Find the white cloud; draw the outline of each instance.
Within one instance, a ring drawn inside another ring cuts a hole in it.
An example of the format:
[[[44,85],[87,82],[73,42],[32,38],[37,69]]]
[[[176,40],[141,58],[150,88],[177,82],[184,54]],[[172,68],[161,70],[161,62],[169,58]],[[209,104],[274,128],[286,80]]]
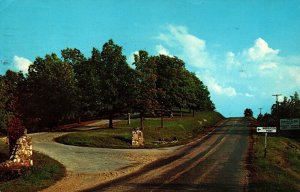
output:
[[[252,98],[257,98],[255,102],[269,101],[273,102],[271,94],[277,92],[287,96],[295,91],[299,91],[300,83],[300,55],[286,56],[281,56],[279,49],[271,47],[263,38],[257,38],[253,44],[239,51],[227,51],[221,55],[219,47],[214,53],[214,47],[209,45],[210,51],[206,45],[206,41],[190,33],[187,27],[181,26],[168,25],[165,31],[157,36],[159,42],[155,48],[157,52],[167,54],[172,53],[185,61],[187,67],[195,72],[200,79],[207,85],[212,97],[216,103],[221,103],[219,107],[223,105],[223,97],[244,99],[247,101]]]
[[[164,44],[170,47],[179,51],[182,56],[182,59],[186,61],[186,63],[198,68],[209,68],[211,67],[213,63],[207,51],[206,50],[206,42],[203,40],[189,33],[187,28],[183,26],[179,26],[169,25],[166,27],[167,31],[167,32],[159,34],[160,35],[156,38],[160,40],[164,43]]]
[[[245,96],[251,98],[252,98],[254,97],[255,96],[249,93],[245,93]]]
[[[157,45],[155,49],[156,49],[157,53],[161,55],[171,56],[168,50],[162,45]]]
[[[29,65],[33,63],[28,59],[24,58],[25,57],[14,56],[13,61],[14,66],[15,66],[18,71],[23,71],[21,72],[27,73],[28,71]]]
[[[236,57],[236,54],[230,51],[231,52],[227,52],[225,57],[226,61],[227,70],[229,71],[233,69],[238,69],[239,67],[241,71],[242,70],[241,68],[241,64]]]
[[[264,39],[260,38],[258,38],[255,42],[254,46],[248,49],[247,52],[248,55],[250,59],[254,61],[257,60],[267,60],[272,59],[278,55],[279,51],[280,50],[276,49],[277,50],[270,48],[268,44]]]
[[[219,84],[214,77],[211,76],[211,74],[207,73],[203,76],[205,82],[211,91],[218,95],[223,95],[231,97],[238,95],[234,87],[228,86],[226,87]],[[199,75],[198,73],[198,76],[200,79]]]
[[[287,75],[293,79],[294,80],[294,84],[299,87],[298,88],[299,90],[300,84],[300,67],[294,66],[293,67],[289,67],[287,71],[288,71],[287,74]]]
[[[135,68],[135,65],[133,65],[134,59],[134,55],[136,55],[140,52],[137,51],[132,52],[127,58],[127,61],[129,65],[131,68]]]
[[[259,70],[262,71],[269,70],[273,70],[278,68],[278,63],[272,62],[268,62],[270,63],[264,63],[259,66]]]
[[[284,101],[284,97],[285,96],[282,95],[278,96],[278,100],[279,102],[283,102]]]

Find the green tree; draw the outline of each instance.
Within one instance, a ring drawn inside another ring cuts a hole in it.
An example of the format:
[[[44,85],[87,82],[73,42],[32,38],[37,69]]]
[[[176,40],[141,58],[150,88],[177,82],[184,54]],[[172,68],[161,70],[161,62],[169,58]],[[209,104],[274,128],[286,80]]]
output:
[[[101,54],[101,79],[102,103],[105,108],[109,114],[109,127],[113,129],[113,117],[116,112],[123,112],[129,109],[133,102],[134,90],[134,85],[135,75],[134,70],[130,68],[126,61],[126,57],[122,53],[122,47],[114,44],[113,40],[109,40],[108,42],[104,44]]]
[[[206,110],[210,111],[215,109],[214,103],[211,101],[210,94],[207,87],[204,84],[194,73],[190,73],[189,75],[191,80],[190,83],[190,88],[191,92],[189,95],[190,99],[191,97],[192,99],[189,103],[189,107],[193,109],[194,110]]]
[[[146,51],[139,51],[138,54],[134,54],[134,63],[132,63],[136,66],[135,71],[136,71],[135,100],[135,109],[139,111],[140,113],[140,125],[142,130],[144,127],[143,118],[144,120],[144,114],[148,112],[153,112],[157,105],[156,94],[156,78],[157,80],[156,71],[156,65],[153,57],[150,57]]]
[[[285,96],[282,102],[276,102],[276,103],[272,105],[271,112],[272,117],[276,123],[274,124],[277,126],[281,125],[280,124],[280,119],[287,118],[300,118],[300,103],[299,96],[297,92],[295,92],[294,95],[290,96],[290,98],[289,98]]]
[[[64,119],[71,118],[74,114],[75,101],[76,97],[76,92],[74,72],[72,66],[68,63],[64,62],[54,54],[50,54],[52,55],[47,55],[43,58],[38,57],[34,62],[29,68],[28,77],[27,79],[28,83],[28,90],[30,102],[30,106],[29,107],[31,116],[40,119],[41,126],[50,128],[52,130],[53,127],[58,125],[60,121]]]
[[[247,107],[244,111],[244,117],[253,117],[253,113],[252,109],[248,108]]]
[[[158,57],[157,55],[155,62],[156,62],[157,72],[157,80],[156,85],[158,92],[158,102],[167,109],[172,109],[173,106],[178,106],[181,101],[180,93],[180,87],[179,74],[183,71],[184,67],[184,62],[176,57],[172,57],[164,55],[159,55]]]
[[[72,66],[74,70],[76,82],[76,112],[79,123],[82,117],[86,118],[87,117],[96,116],[101,109],[101,90],[99,89],[101,80],[100,72],[101,62],[99,49],[93,48],[91,58],[87,59],[84,56],[77,48],[72,49],[68,48],[63,50],[62,49],[62,54],[64,61]]]

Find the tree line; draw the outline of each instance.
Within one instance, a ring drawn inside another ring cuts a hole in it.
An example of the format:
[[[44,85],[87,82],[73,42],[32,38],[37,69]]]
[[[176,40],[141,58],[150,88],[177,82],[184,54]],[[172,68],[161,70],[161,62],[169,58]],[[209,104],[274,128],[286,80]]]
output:
[[[275,126],[280,127],[280,119],[300,118],[300,103],[299,94],[296,92],[291,96],[289,98],[285,96],[282,102],[278,102],[278,101],[272,105],[271,109],[271,113],[259,114],[257,119],[260,124],[264,126]]]
[[[134,67],[130,67],[122,51],[122,47],[110,40],[103,45],[102,51],[93,47],[90,58],[85,57],[77,48],[67,48],[61,51],[61,57],[53,53],[42,57],[37,57],[29,67],[28,74],[8,70],[5,75],[0,75],[0,129],[2,133],[10,129],[15,130],[25,127],[31,131],[37,131],[47,128],[52,128],[67,120],[71,121],[96,117],[100,115],[106,115],[110,119],[109,127],[113,127],[112,121],[116,113],[139,112],[142,121],[144,114],[152,113],[157,108],[167,110],[187,108],[193,110],[215,110],[214,105],[210,98],[210,94],[203,82],[185,68],[185,63],[180,58],[163,55],[153,56],[142,50],[134,55]]]

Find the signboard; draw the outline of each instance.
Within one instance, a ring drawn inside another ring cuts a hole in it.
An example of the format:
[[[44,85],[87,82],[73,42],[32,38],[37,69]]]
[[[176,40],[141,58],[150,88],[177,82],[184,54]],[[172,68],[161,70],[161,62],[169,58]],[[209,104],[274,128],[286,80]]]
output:
[[[268,133],[276,133],[276,127],[257,127],[257,132]]]
[[[300,119],[280,119],[280,129],[283,130],[296,130],[300,129]]]

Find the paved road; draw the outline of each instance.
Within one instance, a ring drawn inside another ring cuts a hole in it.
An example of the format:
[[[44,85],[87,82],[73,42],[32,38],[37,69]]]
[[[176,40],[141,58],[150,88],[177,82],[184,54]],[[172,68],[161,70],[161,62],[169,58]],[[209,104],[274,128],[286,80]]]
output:
[[[154,162],[148,165],[137,172],[87,190],[85,191],[174,191],[243,191],[245,186],[245,179],[247,175],[244,165],[248,147],[248,141],[250,133],[247,123],[243,118],[232,118],[222,121],[217,128],[212,133],[201,139],[187,145],[176,151],[171,155],[163,159]]]

